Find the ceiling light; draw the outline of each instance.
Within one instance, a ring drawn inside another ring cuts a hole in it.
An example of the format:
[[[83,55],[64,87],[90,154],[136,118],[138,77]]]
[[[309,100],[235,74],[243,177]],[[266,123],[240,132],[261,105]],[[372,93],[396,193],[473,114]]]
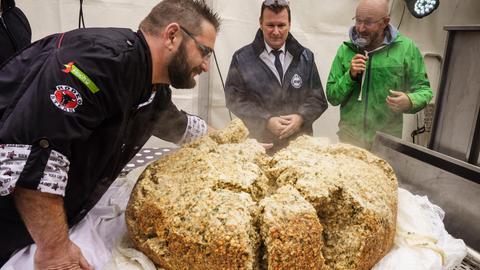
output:
[[[438,2],[441,0],[405,0],[406,3],[409,10],[411,14],[417,18],[422,18],[430,14],[436,9],[437,9],[440,3]]]

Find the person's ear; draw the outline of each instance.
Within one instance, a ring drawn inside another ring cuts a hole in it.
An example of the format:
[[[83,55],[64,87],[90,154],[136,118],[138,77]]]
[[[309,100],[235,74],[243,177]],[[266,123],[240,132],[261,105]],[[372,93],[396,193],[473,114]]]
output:
[[[390,18],[391,17],[387,16],[385,17],[383,22],[385,23],[385,26],[388,26],[390,22]]]
[[[163,34],[163,38],[165,42],[165,46],[170,50],[171,50],[181,42],[181,36],[179,32],[181,31],[180,27],[178,23],[169,23],[164,29]]]

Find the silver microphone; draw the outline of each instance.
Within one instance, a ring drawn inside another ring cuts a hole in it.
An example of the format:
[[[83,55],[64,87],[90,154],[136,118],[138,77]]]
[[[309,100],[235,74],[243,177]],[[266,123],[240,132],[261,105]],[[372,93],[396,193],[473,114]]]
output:
[[[369,43],[367,39],[360,37],[359,37],[355,39],[355,42],[356,44],[362,52],[362,54],[368,57],[368,53],[366,49],[365,51],[365,48]],[[366,72],[362,72],[362,77],[360,85],[360,92],[357,100],[360,101],[362,101],[362,92],[363,86],[365,79]]]

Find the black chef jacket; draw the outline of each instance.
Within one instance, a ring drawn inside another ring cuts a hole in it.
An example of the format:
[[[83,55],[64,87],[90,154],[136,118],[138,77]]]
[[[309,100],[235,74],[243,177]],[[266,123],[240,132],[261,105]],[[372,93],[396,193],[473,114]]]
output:
[[[152,133],[153,125],[163,126],[162,138],[173,142],[181,140],[186,128],[187,118],[185,113],[178,110],[171,100],[171,91],[167,85],[152,85],[152,63],[149,49],[143,36],[128,29],[108,28],[90,28],[52,35],[36,42],[25,49],[21,54],[5,63],[0,70],[0,260],[15,249],[33,243],[14,206],[11,193],[16,186],[64,196],[64,203],[68,221],[70,226],[81,220],[100,198],[125,165],[145,143]]]

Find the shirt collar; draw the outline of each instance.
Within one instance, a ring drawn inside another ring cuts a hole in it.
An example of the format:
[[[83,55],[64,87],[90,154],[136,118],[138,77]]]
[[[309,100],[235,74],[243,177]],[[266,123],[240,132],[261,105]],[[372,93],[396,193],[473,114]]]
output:
[[[269,55],[274,49],[269,46],[266,42],[264,42],[265,44],[265,50],[266,50]],[[285,53],[285,42],[280,49],[277,50],[279,50],[283,53]]]

